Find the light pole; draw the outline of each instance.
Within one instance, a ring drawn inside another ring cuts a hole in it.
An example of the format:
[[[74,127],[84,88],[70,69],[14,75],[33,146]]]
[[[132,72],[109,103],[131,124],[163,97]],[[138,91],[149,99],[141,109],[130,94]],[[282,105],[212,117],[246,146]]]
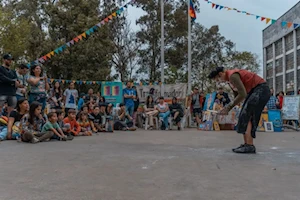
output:
[[[164,42],[164,0],[161,0],[161,84],[162,82],[161,87],[161,96],[164,96],[164,66],[165,62],[164,53],[164,45],[165,47]]]

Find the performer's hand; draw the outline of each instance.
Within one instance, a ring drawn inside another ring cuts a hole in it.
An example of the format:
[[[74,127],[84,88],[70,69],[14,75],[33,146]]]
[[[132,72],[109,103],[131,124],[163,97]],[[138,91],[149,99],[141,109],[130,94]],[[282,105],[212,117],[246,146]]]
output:
[[[228,115],[228,114],[230,110],[228,107],[224,107],[219,113],[221,115]]]

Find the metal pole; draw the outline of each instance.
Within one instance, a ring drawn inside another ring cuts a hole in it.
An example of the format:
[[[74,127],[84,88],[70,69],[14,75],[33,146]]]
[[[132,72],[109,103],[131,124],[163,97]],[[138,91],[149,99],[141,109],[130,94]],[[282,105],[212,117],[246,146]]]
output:
[[[191,18],[189,13],[190,5],[190,0],[187,0],[188,10],[188,95],[191,92],[192,88],[191,71],[191,58],[192,60],[191,53]]]
[[[164,41],[164,0],[161,0],[161,84],[162,82],[161,87],[161,96],[164,96],[164,64],[165,66],[164,50],[165,46]]]

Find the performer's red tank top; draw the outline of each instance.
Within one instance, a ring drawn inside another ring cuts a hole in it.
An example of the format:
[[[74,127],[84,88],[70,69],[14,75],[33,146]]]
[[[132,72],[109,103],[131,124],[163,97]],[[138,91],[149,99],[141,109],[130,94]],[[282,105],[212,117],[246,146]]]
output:
[[[240,75],[241,81],[242,81],[247,92],[248,93],[254,88],[258,85],[266,82],[265,80],[256,74],[251,72],[247,70],[233,69],[235,70],[227,70],[226,73],[226,80],[230,82],[230,76],[235,73],[238,73]]]

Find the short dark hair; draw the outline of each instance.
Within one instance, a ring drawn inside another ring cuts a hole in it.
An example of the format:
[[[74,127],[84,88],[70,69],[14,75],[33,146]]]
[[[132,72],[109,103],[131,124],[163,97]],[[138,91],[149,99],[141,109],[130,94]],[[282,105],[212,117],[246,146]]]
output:
[[[125,106],[125,104],[124,103],[120,103],[119,106],[120,107]]]
[[[212,71],[211,71],[208,77],[210,79],[214,79],[220,72],[224,72],[224,67],[217,67]]]
[[[76,115],[76,110],[74,109],[70,109],[69,111],[68,109],[68,114],[75,113]]]
[[[160,98],[159,96],[159,100],[164,100],[164,97],[161,96]]]
[[[49,112],[47,116],[49,120],[51,118],[55,115],[57,115],[57,113],[55,112],[50,112],[50,114]]]
[[[99,108],[100,108],[99,105],[95,105],[94,108],[94,109]]]

